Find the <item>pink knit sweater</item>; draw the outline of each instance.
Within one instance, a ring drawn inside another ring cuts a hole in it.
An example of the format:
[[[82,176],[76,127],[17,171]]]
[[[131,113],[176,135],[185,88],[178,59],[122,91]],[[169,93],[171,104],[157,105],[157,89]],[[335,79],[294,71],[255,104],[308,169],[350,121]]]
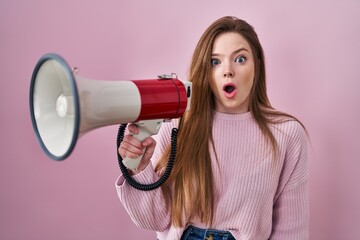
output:
[[[270,147],[253,118],[250,112],[242,114],[226,114],[217,112],[214,117],[213,130],[214,143],[220,166],[219,170],[212,149],[211,152],[216,192],[215,215],[213,228],[219,230],[229,230],[238,240],[254,240],[279,239],[286,240],[309,239],[308,172],[308,164],[307,153],[308,141],[304,130],[298,122],[290,121],[270,126],[280,149],[279,159],[274,159]],[[170,213],[166,210],[164,200],[160,189],[148,192],[139,191],[133,188],[120,176],[115,183],[120,200],[135,224],[140,227],[156,231],[159,240],[179,240],[185,228],[176,228],[170,224]],[[165,148],[170,142],[171,129],[175,126],[175,121],[168,123],[164,123],[158,135],[154,137],[157,142],[157,146],[151,164],[141,172],[133,176],[139,183],[152,183],[160,178],[154,171],[154,166]],[[189,224],[206,229],[208,227],[196,219]]]

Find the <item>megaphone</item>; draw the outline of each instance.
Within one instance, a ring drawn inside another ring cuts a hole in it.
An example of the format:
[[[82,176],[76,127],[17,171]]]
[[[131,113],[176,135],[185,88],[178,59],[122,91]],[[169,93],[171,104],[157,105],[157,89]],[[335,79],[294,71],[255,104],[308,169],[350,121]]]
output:
[[[94,80],[79,76],[74,69],[70,68],[64,59],[57,54],[52,53],[42,56],[35,66],[32,76],[30,88],[30,109],[32,125],[39,143],[44,152],[51,158],[55,160],[64,160],[70,155],[74,148],[78,138],[93,129],[114,124],[133,123],[138,124],[140,132],[136,137],[141,141],[147,137],[157,133],[162,122],[171,119],[181,117],[189,107],[191,92],[191,82],[181,82],[175,74],[159,76],[155,79],[108,81]],[[141,157],[134,160],[124,159],[124,164],[127,168],[136,169]]]

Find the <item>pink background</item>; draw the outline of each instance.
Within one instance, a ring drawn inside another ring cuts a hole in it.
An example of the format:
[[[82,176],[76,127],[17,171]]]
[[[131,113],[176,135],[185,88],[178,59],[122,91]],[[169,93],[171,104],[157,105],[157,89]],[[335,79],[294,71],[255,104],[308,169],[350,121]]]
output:
[[[158,1],[108,1],[64,0],[60,1],[38,0],[0,0],[0,61],[1,85],[0,106],[1,110],[0,211],[0,239],[9,240],[27,239],[31,240],[48,239],[56,240],[73,239],[155,239],[153,232],[137,228],[130,220],[117,198],[114,183],[119,173],[116,161],[115,141],[117,126],[104,127],[91,132],[80,139],[74,152],[67,160],[60,162],[49,160],[37,144],[31,125],[28,100],[30,79],[34,67],[40,56],[48,52],[60,53],[70,65],[80,67],[80,75],[95,79],[118,80],[153,78],[159,74],[175,72],[185,79],[192,52],[201,34],[212,21],[224,15],[234,15],[250,22],[256,29],[265,50],[267,66],[269,95],[274,106],[300,118],[309,130],[312,142],[311,161],[311,240],[360,239],[360,176],[360,78],[360,0],[311,1],[278,1]]]

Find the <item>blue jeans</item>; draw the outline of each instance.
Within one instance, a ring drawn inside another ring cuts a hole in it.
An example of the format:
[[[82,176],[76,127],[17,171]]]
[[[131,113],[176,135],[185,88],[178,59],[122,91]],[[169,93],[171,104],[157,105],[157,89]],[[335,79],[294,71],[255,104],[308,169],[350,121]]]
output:
[[[181,240],[205,240],[209,239],[214,240],[235,240],[235,239],[232,234],[228,231],[224,231],[212,229],[204,229],[195,227],[191,225],[187,227],[187,228],[182,235]]]

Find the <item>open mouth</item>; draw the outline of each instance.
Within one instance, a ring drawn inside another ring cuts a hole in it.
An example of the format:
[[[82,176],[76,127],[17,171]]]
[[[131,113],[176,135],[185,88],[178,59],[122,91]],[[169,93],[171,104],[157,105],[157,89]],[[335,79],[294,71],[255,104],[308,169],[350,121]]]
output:
[[[224,91],[228,93],[231,93],[236,89],[232,86],[226,86],[225,88],[224,86]]]
[[[229,82],[231,83],[227,83],[223,86],[223,90],[225,97],[231,99],[235,97],[237,92],[236,86],[233,83]]]
[[[229,83],[229,84],[224,85],[223,89],[225,92],[230,94],[231,93],[234,91],[235,91],[236,88],[235,87],[233,84]]]

